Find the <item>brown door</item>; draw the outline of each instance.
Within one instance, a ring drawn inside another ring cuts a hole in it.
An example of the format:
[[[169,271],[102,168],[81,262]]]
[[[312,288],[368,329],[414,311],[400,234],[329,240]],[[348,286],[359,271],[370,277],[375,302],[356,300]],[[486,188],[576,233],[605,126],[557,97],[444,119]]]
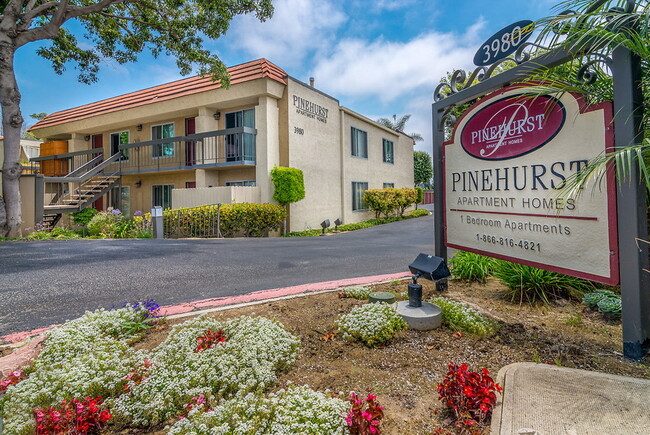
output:
[[[101,153],[103,156],[103,135],[99,134],[97,135],[92,135],[92,148],[98,150],[97,154],[93,153],[92,158],[94,158]],[[101,197],[94,202],[93,207],[99,211],[104,211],[104,204],[103,197]]]
[[[186,162],[186,166],[192,166],[196,164],[196,142],[192,141],[193,142],[186,142],[186,150],[185,154]],[[185,118],[185,135],[191,135],[196,133],[195,120],[195,117],[190,118]]]

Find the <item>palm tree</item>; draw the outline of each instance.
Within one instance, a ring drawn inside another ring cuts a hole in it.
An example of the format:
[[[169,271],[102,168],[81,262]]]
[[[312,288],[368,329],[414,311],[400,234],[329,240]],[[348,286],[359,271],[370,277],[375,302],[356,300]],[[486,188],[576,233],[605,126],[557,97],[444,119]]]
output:
[[[602,181],[608,167],[615,163],[617,174],[619,180],[627,179],[633,166],[638,166],[639,173],[650,191],[650,2],[642,1],[637,3],[621,0],[567,0],[558,5],[559,14],[539,21],[536,25],[541,28],[540,40],[546,40],[553,47],[563,46],[580,51],[591,52],[596,51],[610,57],[615,47],[624,46],[641,59],[642,69],[642,86],[645,97],[643,117],[643,139],[641,143],[633,144],[596,157],[582,170],[568,179],[561,195],[578,195],[590,180]],[[613,99],[613,85],[612,78],[606,68],[600,68],[598,61],[591,66],[596,75],[594,80],[584,82],[578,79],[576,75],[580,64],[575,61],[550,70],[533,78],[544,82],[542,86],[536,86],[536,94],[549,93],[578,92],[584,94],[590,102],[608,101]]]
[[[386,127],[399,132],[406,134],[412,138],[414,142],[423,141],[423,137],[418,133],[404,133],[406,123],[407,123],[411,116],[410,114],[403,115],[398,120],[396,115],[394,114],[392,120],[385,118],[381,118],[377,120],[378,123]]]

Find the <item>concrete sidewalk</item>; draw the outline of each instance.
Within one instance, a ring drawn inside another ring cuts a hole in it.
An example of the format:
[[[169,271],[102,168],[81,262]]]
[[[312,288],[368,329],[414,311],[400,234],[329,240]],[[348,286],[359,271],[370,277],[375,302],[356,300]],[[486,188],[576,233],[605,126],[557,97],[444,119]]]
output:
[[[512,435],[516,434],[537,435],[585,435],[589,434],[610,435],[645,435],[650,434],[650,380],[645,380],[533,363],[516,363],[504,367],[499,371],[497,380],[504,388],[503,394],[493,413],[491,428],[491,435]]]

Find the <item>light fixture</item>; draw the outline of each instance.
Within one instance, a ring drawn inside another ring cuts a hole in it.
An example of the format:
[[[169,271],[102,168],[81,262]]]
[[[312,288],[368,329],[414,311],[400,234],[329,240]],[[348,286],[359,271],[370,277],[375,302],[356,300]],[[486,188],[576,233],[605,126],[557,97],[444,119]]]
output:
[[[138,124],[136,127],[137,132],[138,131],[142,131],[143,127],[143,125],[142,124]]]
[[[422,277],[436,283],[436,289],[443,292],[447,287],[447,280],[451,275],[449,270],[443,258],[422,253],[409,265],[409,269],[413,275],[412,277],[413,283],[408,285],[409,307],[418,307],[422,306],[422,286],[417,283],[417,278]]]
[[[140,188],[142,184],[142,181],[141,180],[137,180],[139,181],[135,182],[135,184],[134,184],[136,188]]]
[[[321,236],[324,236],[325,234],[325,229],[329,227],[330,226],[330,222],[329,219],[327,219],[320,223],[322,230]]]
[[[216,111],[218,112],[215,112],[213,116],[215,120],[220,120],[221,116],[221,112],[220,111]]]
[[[332,231],[337,232],[338,232],[338,226],[342,224],[342,219],[340,218],[338,218],[334,221],[335,225],[335,229]]]
[[[84,139],[87,143],[90,139],[90,135],[85,135],[84,138]]]

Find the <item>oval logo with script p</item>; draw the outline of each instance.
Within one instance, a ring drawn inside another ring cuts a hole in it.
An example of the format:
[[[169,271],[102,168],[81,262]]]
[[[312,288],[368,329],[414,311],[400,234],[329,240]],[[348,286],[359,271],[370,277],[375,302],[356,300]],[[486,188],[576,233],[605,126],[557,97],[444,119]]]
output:
[[[564,106],[556,99],[550,96],[515,95],[504,98],[486,105],[471,117],[465,125],[461,133],[461,145],[468,154],[479,159],[488,160],[504,160],[514,158],[531,152],[543,146],[556,136],[563,126],[566,116]]]

